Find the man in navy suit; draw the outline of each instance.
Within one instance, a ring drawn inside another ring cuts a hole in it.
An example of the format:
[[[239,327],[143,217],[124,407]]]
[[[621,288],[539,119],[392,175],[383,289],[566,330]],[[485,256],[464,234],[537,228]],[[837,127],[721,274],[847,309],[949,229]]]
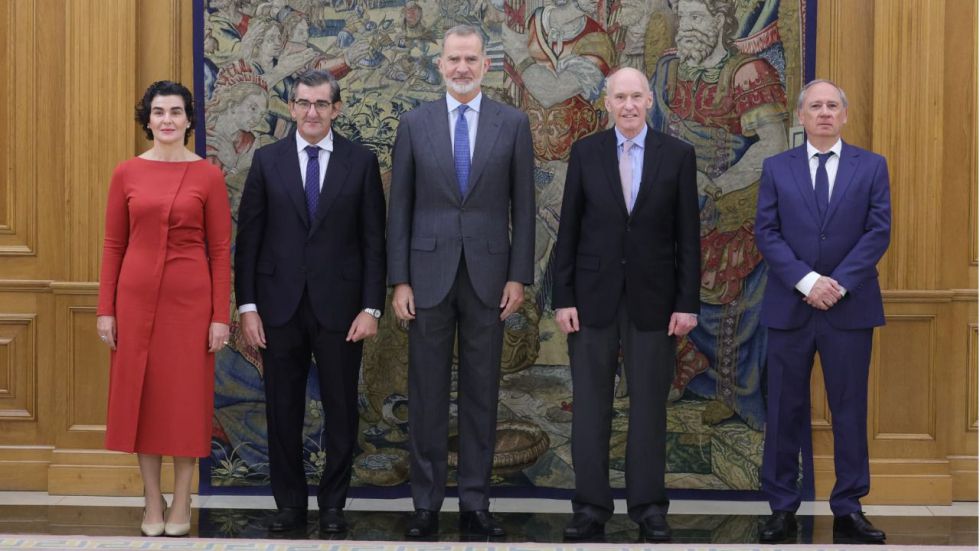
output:
[[[762,322],[768,329],[768,409],[761,483],[773,512],[760,531],[762,542],[779,542],[796,534],[795,512],[802,501],[797,481],[800,448],[810,426],[810,378],[815,351],[819,353],[833,422],[836,482],[830,497],[835,538],[863,542],[882,542],[886,536],[864,517],[859,500],[870,491],[867,433],[867,384],[873,329],[885,323],[876,265],[888,247],[890,236],[889,174],[884,157],[842,142],[841,131],[847,120],[847,100],[843,91],[832,82],[816,79],[802,88],[796,113],[807,134],[807,144],[764,160],[755,228],[757,244],[770,269],[762,310]]]
[[[235,258],[235,289],[245,341],[261,350],[264,370],[271,484],[278,510],[268,529],[276,533],[305,527],[308,494],[303,462],[302,432],[306,407],[305,392],[312,356],[315,360],[327,428],[324,432],[326,459],[317,495],[321,533],[345,532],[347,525],[342,513],[350,480],[358,420],[357,385],[364,338],[375,335],[385,296],[385,208],[378,161],[373,152],[331,131],[331,125],[341,111],[340,85],[328,71],[310,71],[299,74],[291,92],[290,111],[297,127],[295,133],[256,152],[244,187],[239,211]]]

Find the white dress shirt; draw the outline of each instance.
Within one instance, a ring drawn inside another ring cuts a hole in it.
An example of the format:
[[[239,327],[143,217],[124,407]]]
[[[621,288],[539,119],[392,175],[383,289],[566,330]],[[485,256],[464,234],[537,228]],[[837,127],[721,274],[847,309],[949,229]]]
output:
[[[842,140],[838,139],[837,142],[827,151],[834,153],[827,160],[825,164],[825,168],[827,172],[829,193],[828,205],[831,197],[832,197],[842,149]],[[807,140],[806,148],[809,161],[809,165],[811,181],[811,186],[815,188],[815,181],[816,175],[819,165],[818,153],[822,153]],[[805,296],[809,295],[812,287],[822,275],[812,270],[798,282],[795,287],[798,290]],[[842,286],[843,291],[842,296],[846,294],[846,290]]]
[[[468,127],[469,145],[471,162],[473,156],[475,145],[479,115],[482,99],[482,91],[474,98],[465,104],[470,108],[466,111],[465,116]],[[455,151],[455,132],[456,124],[459,114],[458,107],[463,104],[457,100],[447,92],[446,97],[448,113],[451,144],[453,148],[451,151]]]

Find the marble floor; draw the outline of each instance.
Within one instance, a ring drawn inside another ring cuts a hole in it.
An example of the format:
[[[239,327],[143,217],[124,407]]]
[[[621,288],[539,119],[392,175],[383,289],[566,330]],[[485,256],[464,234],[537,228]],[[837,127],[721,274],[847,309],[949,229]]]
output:
[[[105,536],[137,536],[143,498],[112,498],[77,496],[56,496],[33,492],[0,492],[0,533]],[[978,505],[971,502],[942,506],[867,506],[864,511],[874,523],[888,534],[888,543],[899,545],[978,545]],[[680,543],[751,543],[756,541],[758,525],[769,512],[765,502],[682,500],[673,500],[668,519],[674,531],[674,541]],[[272,498],[265,496],[195,496],[192,535],[203,537],[236,538],[269,538],[265,526],[276,510]],[[503,541],[553,543],[562,542],[562,529],[572,512],[567,500],[497,498],[492,501],[491,509],[509,532]],[[350,499],[346,507],[350,530],[342,539],[369,541],[401,541],[407,512],[411,510],[411,501],[404,499]],[[832,515],[826,502],[804,503],[799,512],[801,528],[797,543],[832,544]],[[625,514],[625,503],[617,500],[616,513],[607,525],[605,543],[639,543],[637,528]],[[480,541],[460,533],[457,527],[458,515],[454,500],[448,500],[440,516],[440,541]],[[307,529],[284,535],[291,539],[319,539],[315,501],[311,501]]]

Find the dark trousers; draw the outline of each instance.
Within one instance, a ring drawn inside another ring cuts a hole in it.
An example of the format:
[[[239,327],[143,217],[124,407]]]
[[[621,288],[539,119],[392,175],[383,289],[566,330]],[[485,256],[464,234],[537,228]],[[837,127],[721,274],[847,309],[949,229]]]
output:
[[[344,506],[351,476],[351,465],[358,423],[357,386],[363,343],[345,342],[347,332],[325,331],[317,321],[305,292],[297,311],[285,325],[265,328],[267,347],[262,353],[264,370],[271,484],[277,507],[307,508],[308,494],[304,465],[302,432],[306,407],[306,387],[312,356],[316,361],[322,403],[324,410],[324,440],[325,464],[317,494],[320,509]]]
[[[614,383],[620,347],[622,347],[626,377],[629,382],[629,417],[626,458],[626,491],[629,516],[638,522],[650,515],[666,514],[669,502],[665,492],[666,444],[666,401],[673,377],[675,340],[667,335],[666,331],[640,331],[629,319],[624,296],[619,303],[617,322],[605,327],[591,327],[582,325],[580,331],[569,335],[568,340],[573,387],[572,454],[576,489],[572,504],[575,512],[585,514],[601,522],[607,521],[613,513],[614,505],[609,482],[609,451],[614,393]]]
[[[456,279],[446,298],[435,307],[416,309],[416,319],[409,325],[409,446],[411,458],[410,480],[414,505],[417,509],[440,510],[444,499],[447,471],[450,393],[454,340],[458,338],[459,363],[457,389],[459,459],[456,477],[461,511],[488,510],[490,478],[496,434],[496,421],[503,328],[498,306],[486,306],[478,297],[470,282],[465,263],[461,259]]]
[[[798,485],[799,459],[804,439],[811,429],[810,418],[810,383],[814,354],[819,352],[832,419],[836,483],[830,497],[830,506],[835,515],[844,515],[861,510],[860,500],[870,489],[867,435],[867,410],[868,376],[873,329],[841,330],[830,325],[822,313],[816,312],[802,328],[791,330],[769,329],[767,358],[768,378],[768,405],[762,476],[762,486],[774,511],[796,511],[801,501],[801,490]]]

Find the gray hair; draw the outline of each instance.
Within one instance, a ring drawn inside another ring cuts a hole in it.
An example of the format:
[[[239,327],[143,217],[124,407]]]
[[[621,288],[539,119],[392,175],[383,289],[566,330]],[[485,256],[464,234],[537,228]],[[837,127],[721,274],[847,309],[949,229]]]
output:
[[[800,90],[797,101],[796,110],[799,111],[802,109],[805,96],[806,93],[809,89],[818,84],[828,84],[836,88],[839,94],[842,106],[846,109],[848,106],[848,101],[844,90],[832,81],[825,79],[814,79],[808,83]]]
[[[341,101],[341,92],[339,83],[331,72],[323,70],[306,70],[296,75],[290,91],[290,99],[295,100],[297,91],[300,84],[310,87],[315,87],[326,83],[330,85],[331,91],[331,103],[335,103]]]
[[[485,38],[480,30],[476,26],[465,24],[461,24],[452,27],[445,31],[444,36],[444,41],[451,36],[457,36],[461,37],[476,36],[480,37],[480,54],[484,53],[486,48]]]

